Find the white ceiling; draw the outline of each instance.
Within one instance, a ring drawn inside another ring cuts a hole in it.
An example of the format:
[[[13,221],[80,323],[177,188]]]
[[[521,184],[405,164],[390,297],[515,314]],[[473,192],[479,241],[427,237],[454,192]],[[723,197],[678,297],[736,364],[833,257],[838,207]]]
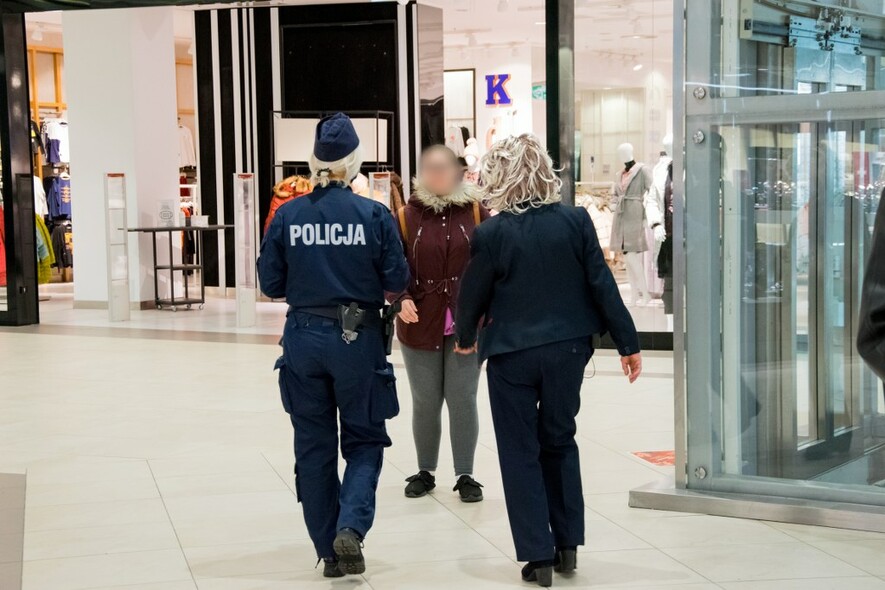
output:
[[[640,86],[648,72],[657,71],[669,78],[672,67],[672,0],[576,0],[576,14],[575,23],[576,75],[579,87]],[[544,48],[544,0],[418,0],[422,3],[443,8],[445,35],[444,40],[446,52],[458,51],[460,55],[490,47],[526,47]],[[28,17],[29,41],[35,44],[60,44],[61,21],[60,13],[32,13]],[[191,9],[176,10],[176,36],[181,44],[189,45],[192,30]],[[334,3],[338,0],[291,0],[274,4],[305,4]],[[33,30],[39,27],[44,34],[43,42],[33,41]],[[643,70],[634,72],[633,66],[643,64]]]

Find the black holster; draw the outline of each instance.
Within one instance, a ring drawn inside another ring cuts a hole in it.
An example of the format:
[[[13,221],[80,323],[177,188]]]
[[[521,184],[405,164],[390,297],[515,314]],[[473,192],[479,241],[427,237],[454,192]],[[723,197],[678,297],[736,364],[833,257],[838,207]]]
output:
[[[397,316],[401,310],[402,306],[401,301],[397,301],[389,305],[385,306],[382,314],[384,326],[385,346],[385,351],[387,356],[392,355],[392,348],[395,331],[395,321]]]

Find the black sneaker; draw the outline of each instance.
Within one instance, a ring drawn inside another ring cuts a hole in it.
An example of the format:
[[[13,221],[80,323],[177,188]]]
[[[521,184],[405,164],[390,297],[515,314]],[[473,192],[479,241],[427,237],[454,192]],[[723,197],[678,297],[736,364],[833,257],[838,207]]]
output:
[[[405,489],[405,496],[409,498],[418,498],[424,496],[436,487],[435,481],[435,477],[426,471],[420,471],[419,473],[410,477],[405,480],[408,484]]]
[[[326,578],[337,578],[342,577],[345,575],[339,567],[339,563],[337,558],[323,558],[324,566],[323,576]]]
[[[345,575],[358,575],[364,573],[366,568],[364,557],[362,553],[362,541],[359,535],[353,529],[345,528],[338,532],[333,544],[334,550],[338,559],[338,568]]]
[[[553,580],[553,572],[554,570],[553,561],[548,560],[544,561],[530,562],[523,567],[522,572],[522,579],[526,582],[535,582],[542,587],[551,587]]]
[[[479,502],[483,500],[482,485],[476,481],[469,475],[462,475],[458,480],[452,491],[459,491],[461,501],[467,503]]]
[[[564,574],[572,574],[577,568],[577,561],[576,556],[577,554],[576,547],[565,547],[557,549],[554,562],[554,568],[556,572]]]

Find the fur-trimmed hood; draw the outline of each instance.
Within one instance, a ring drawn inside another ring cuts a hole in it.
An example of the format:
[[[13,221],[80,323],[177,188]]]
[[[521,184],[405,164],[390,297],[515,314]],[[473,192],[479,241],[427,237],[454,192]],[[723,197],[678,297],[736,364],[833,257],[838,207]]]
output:
[[[437,195],[428,190],[416,179],[413,182],[414,190],[411,197],[435,213],[440,213],[451,207],[462,207],[471,206],[480,200],[480,196],[476,186],[470,183],[462,183],[455,192],[450,195],[444,196]]]

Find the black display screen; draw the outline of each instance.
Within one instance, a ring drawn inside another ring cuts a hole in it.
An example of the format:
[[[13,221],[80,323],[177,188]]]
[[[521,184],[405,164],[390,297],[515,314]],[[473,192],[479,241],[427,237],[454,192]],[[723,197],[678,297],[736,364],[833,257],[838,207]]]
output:
[[[236,0],[1,0],[0,5],[0,11],[7,13],[49,11],[76,9],[99,9],[145,7],[171,5],[177,5],[181,6],[203,4],[234,4]]]
[[[287,111],[374,111],[379,110],[396,111],[398,92],[397,80],[396,25],[392,20],[360,23],[321,25],[289,25],[282,27],[283,109]]]

